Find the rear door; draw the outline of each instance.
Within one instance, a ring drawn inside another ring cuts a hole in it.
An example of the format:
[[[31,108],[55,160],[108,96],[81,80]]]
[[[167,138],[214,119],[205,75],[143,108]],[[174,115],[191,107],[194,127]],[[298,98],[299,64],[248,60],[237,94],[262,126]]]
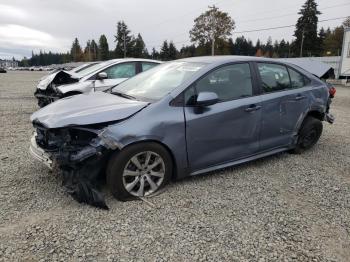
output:
[[[294,71],[290,71],[285,65],[275,63],[265,62],[263,63],[256,63],[258,74],[260,78],[260,84],[262,92],[262,120],[260,140],[260,151],[264,151],[289,145],[292,141],[293,133],[293,129],[305,111],[308,104],[306,95],[302,89],[297,88],[298,84],[295,83],[297,79],[295,79]],[[290,72],[292,72],[293,82],[291,82]]]
[[[304,116],[307,112],[310,104],[310,100],[311,90],[309,85],[311,81],[305,76],[299,72],[294,69],[287,67],[291,83],[290,88],[286,93],[281,102],[281,129],[284,134],[288,135],[288,143],[292,143],[292,138],[297,135],[295,132],[298,124],[303,120]]]
[[[224,164],[231,161],[251,155],[257,152],[259,145],[259,138],[261,114],[261,105],[259,96],[255,96],[256,90],[253,79],[252,69],[249,63],[240,63],[223,66],[212,71],[198,81],[185,92],[185,103],[188,104],[184,107],[186,123],[186,135],[188,158],[192,172],[220,164]],[[205,107],[199,107],[194,104],[196,97],[201,92],[215,92],[219,98],[219,102],[213,105]]]

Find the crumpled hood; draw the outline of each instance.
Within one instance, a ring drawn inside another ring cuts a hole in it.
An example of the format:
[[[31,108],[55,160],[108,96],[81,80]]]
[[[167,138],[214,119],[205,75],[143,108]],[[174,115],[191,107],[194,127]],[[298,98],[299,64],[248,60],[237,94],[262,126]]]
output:
[[[42,77],[39,82],[37,86],[38,89],[44,90],[58,77],[63,77],[63,76],[68,79],[70,78],[74,79],[75,77],[75,76],[68,72],[63,70],[59,70],[55,72],[46,76]]]
[[[124,98],[104,92],[95,92],[93,93],[77,95],[65,98],[52,103],[36,112],[31,115],[31,121],[37,121],[49,128],[57,128],[72,125],[84,125],[95,124],[112,121],[122,120],[134,114],[148,105],[148,102],[137,101]]]

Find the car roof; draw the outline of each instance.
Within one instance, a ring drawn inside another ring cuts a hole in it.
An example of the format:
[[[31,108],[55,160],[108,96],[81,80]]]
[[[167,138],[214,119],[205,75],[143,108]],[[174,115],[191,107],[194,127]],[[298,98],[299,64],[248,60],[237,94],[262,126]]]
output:
[[[200,63],[217,64],[230,62],[251,61],[262,61],[275,62],[279,62],[273,59],[259,57],[251,56],[243,56],[225,55],[219,56],[221,55],[218,56],[203,56],[187,58],[177,60],[177,61],[196,62]]]
[[[154,60],[150,59],[136,58],[120,58],[116,59],[113,59],[101,62],[107,65],[108,64],[113,64],[123,62],[135,62],[139,61],[144,62],[163,63],[162,61]]]

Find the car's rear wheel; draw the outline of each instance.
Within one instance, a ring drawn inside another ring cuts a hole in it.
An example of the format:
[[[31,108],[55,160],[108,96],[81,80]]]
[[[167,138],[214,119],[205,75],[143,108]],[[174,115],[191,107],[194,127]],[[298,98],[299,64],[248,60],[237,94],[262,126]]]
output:
[[[304,121],[299,131],[297,143],[295,147],[292,151],[294,153],[300,154],[304,151],[309,149],[315,145],[318,141],[322,133],[323,127],[322,122],[314,117],[308,116]]]
[[[165,148],[159,144],[150,142],[151,143],[139,143],[128,147],[119,152],[114,153],[111,157],[107,169],[107,183],[114,197],[120,200],[126,200],[138,197],[148,197],[153,195],[169,182],[172,174],[173,166],[171,156]]]

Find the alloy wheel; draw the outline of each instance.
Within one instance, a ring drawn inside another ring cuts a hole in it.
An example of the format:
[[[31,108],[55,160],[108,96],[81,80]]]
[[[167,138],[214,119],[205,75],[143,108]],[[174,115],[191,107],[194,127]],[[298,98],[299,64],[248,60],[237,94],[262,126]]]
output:
[[[150,151],[146,151],[137,154],[130,158],[124,168],[123,173],[123,183],[124,187],[129,194],[140,197],[148,196],[157,191],[160,187],[164,179],[165,173],[165,166],[164,161],[161,156],[154,152]]]

